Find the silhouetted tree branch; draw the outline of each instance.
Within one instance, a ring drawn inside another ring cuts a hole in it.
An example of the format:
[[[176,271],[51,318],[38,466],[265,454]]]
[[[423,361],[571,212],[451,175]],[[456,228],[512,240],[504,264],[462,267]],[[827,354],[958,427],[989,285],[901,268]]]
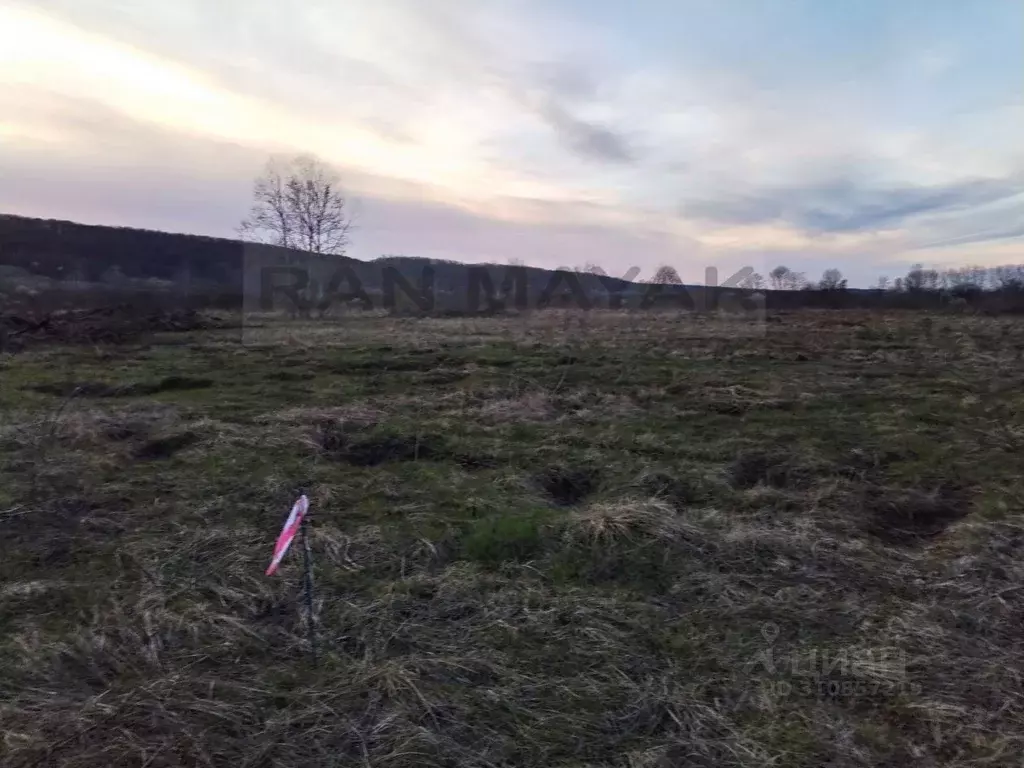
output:
[[[340,187],[340,182],[333,170],[311,155],[301,155],[289,159],[273,158],[268,162],[262,175],[256,179],[253,189],[254,204],[249,215],[237,229],[243,239],[328,255],[344,255],[353,221],[347,212],[345,199]]]

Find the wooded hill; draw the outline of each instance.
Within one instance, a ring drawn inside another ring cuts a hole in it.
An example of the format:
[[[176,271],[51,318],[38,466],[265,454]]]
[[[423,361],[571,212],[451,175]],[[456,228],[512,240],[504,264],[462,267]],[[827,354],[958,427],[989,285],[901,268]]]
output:
[[[258,309],[270,283],[296,292],[313,307],[326,296],[343,304],[367,299],[375,306],[388,305],[389,300],[409,310],[455,312],[550,306],[715,308],[727,301],[764,301],[768,309],[826,308],[921,308],[965,303],[995,311],[1024,310],[1023,292],[1005,287],[987,291],[956,292],[933,290],[771,290],[727,289],[688,285],[650,285],[590,274],[494,264],[470,265],[449,261],[391,255],[368,262],[342,256],[326,256],[228,239],[120,227],[100,226],[0,214],[0,299],[9,304],[20,298],[53,294],[160,293],[192,298],[194,304],[216,295],[216,303],[243,306]]]

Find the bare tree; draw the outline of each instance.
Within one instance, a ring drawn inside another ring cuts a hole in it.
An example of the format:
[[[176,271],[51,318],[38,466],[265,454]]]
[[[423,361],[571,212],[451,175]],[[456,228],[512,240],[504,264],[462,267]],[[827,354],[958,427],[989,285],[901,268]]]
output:
[[[908,272],[903,281],[904,289],[909,292],[918,292],[925,290],[926,276],[924,267],[920,264],[914,264]]]
[[[756,272],[752,272],[739,282],[739,287],[747,289],[760,290],[764,288],[765,282],[763,276]]]
[[[667,265],[661,265],[649,282],[652,284],[664,284],[679,285],[683,282],[677,271],[674,267]]]
[[[1004,265],[989,271],[994,273],[995,283],[1000,290],[1018,292],[1024,291],[1024,266],[1018,265]]]
[[[877,279],[876,286],[879,290],[888,290],[890,283],[890,279],[887,275],[882,275]]]
[[[773,288],[787,290],[796,290],[808,287],[808,282],[804,273],[794,271],[785,266],[781,265],[770,271],[769,275]]]
[[[301,155],[288,159],[276,157],[269,160],[262,175],[256,179],[253,189],[254,202],[251,212],[238,229],[239,235],[246,240],[261,242],[327,255],[341,255],[345,253],[352,224],[338,177],[331,168],[312,156]]]
[[[845,290],[847,286],[847,281],[843,276],[840,270],[832,268],[826,269],[823,273],[822,278],[817,287],[822,290],[836,291],[841,290]]]
[[[790,274],[789,268],[783,265],[779,265],[770,271],[769,276],[773,288],[778,289],[784,289],[788,284],[788,278]]]

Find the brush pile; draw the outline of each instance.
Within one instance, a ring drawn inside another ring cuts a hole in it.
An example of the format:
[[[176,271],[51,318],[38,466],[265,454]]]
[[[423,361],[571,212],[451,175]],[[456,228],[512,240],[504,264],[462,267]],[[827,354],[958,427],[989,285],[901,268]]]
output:
[[[0,350],[13,353],[32,345],[47,343],[56,344],[118,344],[135,341],[152,333],[192,331],[211,327],[211,322],[193,310],[146,310],[132,304],[126,304],[93,309],[64,310],[42,313],[0,314]]]

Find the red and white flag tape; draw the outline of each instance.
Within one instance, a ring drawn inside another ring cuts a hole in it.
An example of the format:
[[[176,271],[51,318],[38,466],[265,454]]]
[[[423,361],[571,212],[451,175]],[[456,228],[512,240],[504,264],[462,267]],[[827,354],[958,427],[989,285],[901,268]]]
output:
[[[276,543],[272,560],[266,572],[267,577],[277,572],[278,567],[299,530],[303,519],[309,509],[309,502],[306,496],[302,495],[294,504]]]

